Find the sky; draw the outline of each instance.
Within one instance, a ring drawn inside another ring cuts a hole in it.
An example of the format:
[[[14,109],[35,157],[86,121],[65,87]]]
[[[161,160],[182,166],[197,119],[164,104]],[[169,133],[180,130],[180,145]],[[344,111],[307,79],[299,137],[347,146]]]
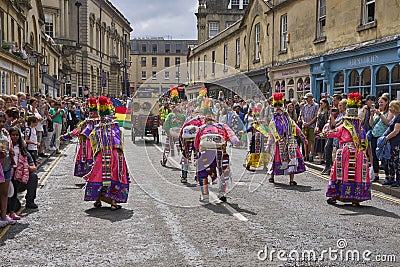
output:
[[[197,39],[197,31],[196,27],[197,21],[194,13],[197,12],[198,0],[114,0],[108,0],[130,21],[132,29],[131,38],[140,37],[163,37],[166,39]]]

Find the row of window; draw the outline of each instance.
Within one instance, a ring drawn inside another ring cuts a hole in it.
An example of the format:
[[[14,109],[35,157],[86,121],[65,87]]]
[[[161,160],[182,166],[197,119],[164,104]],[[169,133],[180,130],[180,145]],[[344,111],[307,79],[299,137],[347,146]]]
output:
[[[159,53],[159,50],[158,44],[151,44],[151,50],[148,50],[149,46],[149,44],[142,43],[140,46],[141,46],[141,52],[145,53],[149,52],[154,53]],[[165,44],[164,45],[164,53],[171,53],[173,52],[171,46],[171,44],[167,43]],[[182,44],[178,43],[176,43],[175,46],[175,53],[178,54],[182,53]],[[160,51],[161,54],[163,52],[161,51]]]
[[[168,71],[164,71],[164,78],[165,80],[169,80],[170,78],[170,72]],[[141,74],[141,78],[142,80],[146,80],[147,78],[147,73],[146,71],[142,71]],[[157,73],[156,71],[152,71],[152,79],[155,80],[157,79]],[[180,72],[178,71],[176,71],[175,74],[175,79],[179,79],[181,76]]]
[[[141,57],[141,67],[146,67],[147,65],[147,58],[145,57]],[[169,57],[165,57],[164,60],[164,67],[170,67],[170,59]],[[157,67],[157,57],[151,57],[152,67]],[[179,65],[181,62],[180,57],[175,57],[175,65]]]

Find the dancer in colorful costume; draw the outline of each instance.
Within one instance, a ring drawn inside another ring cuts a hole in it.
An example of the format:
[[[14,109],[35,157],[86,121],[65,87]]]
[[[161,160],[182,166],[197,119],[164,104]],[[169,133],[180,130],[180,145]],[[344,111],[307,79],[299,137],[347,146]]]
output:
[[[79,123],[75,129],[71,132],[65,134],[60,137],[61,140],[70,140],[77,135],[79,139],[78,147],[75,159],[74,176],[81,177],[87,174],[91,171],[93,164],[93,156],[92,149],[89,137],[90,134],[94,128],[94,127],[100,120],[97,107],[97,102],[96,98],[89,98],[87,102],[88,104],[89,117],[83,121]]]
[[[205,124],[200,127],[195,140],[194,146],[199,157],[197,163],[197,178],[201,187],[201,196],[200,201],[207,203],[209,202],[208,175],[214,183],[218,177],[219,187],[219,192],[218,196],[221,201],[226,201],[226,197],[225,195],[231,181],[231,176],[229,156],[226,150],[227,142],[229,141],[233,144],[237,143],[239,140],[232,130],[225,124],[218,123],[210,116],[206,116],[205,120]]]
[[[85,192],[85,201],[95,201],[94,206],[101,207],[101,201],[111,204],[111,210],[116,210],[122,207],[116,203],[126,203],[129,191],[129,177],[126,163],[123,151],[123,133],[116,122],[112,120],[112,104],[108,98],[100,96],[98,100],[99,113],[101,117],[99,123],[94,128],[89,137],[90,139],[94,156],[94,164],[92,170],[84,178],[87,182]]]
[[[362,121],[358,116],[358,109],[362,106],[360,93],[350,93],[347,102],[347,115],[343,117],[343,123],[337,128],[326,133],[328,138],[339,138],[339,146],[333,166],[330,173],[330,178],[327,189],[326,195],[329,199],[327,200],[328,204],[335,204],[337,200],[344,202],[352,202],[352,206],[359,206],[360,202],[371,199],[371,189],[370,176],[368,166],[368,159],[366,153],[368,143],[365,130],[362,125]]]
[[[184,123],[186,118],[185,115],[181,114],[182,113],[177,112],[176,107],[175,105],[170,105],[170,112],[167,116],[163,126],[165,131],[166,131],[167,136],[166,137],[166,141],[161,162],[161,165],[165,167],[166,165],[169,154],[171,154],[171,156],[174,156],[175,147],[178,147],[179,143],[179,136],[181,129],[181,128]]]
[[[270,160],[268,161],[273,163],[270,169],[271,176],[269,180],[270,183],[274,183],[274,179],[275,175],[290,175],[290,180],[289,184],[293,186],[298,184],[294,180],[294,174],[305,172],[306,168],[304,162],[296,137],[300,137],[306,144],[307,142],[305,137],[295,122],[290,117],[288,113],[282,109],[283,105],[283,97],[282,93],[275,93],[273,96],[273,105],[276,110],[269,124],[270,135],[268,139],[267,148],[267,153]]]
[[[259,121],[255,118],[253,123],[251,125],[247,130],[247,132],[251,132],[252,134],[250,142],[249,153],[246,160],[246,169],[249,171],[255,171],[249,168],[257,168],[263,166],[264,170],[268,169],[267,168],[268,155],[265,152],[265,147],[266,141],[269,135],[267,126],[260,125]]]
[[[182,166],[182,170],[181,183],[187,183],[188,168],[191,162],[192,154],[196,159],[194,144],[195,138],[200,126],[204,125],[205,121],[205,117],[201,115],[195,115],[195,116],[187,120],[183,125],[180,132],[180,136],[179,140],[180,148],[182,152],[182,158],[181,162]]]

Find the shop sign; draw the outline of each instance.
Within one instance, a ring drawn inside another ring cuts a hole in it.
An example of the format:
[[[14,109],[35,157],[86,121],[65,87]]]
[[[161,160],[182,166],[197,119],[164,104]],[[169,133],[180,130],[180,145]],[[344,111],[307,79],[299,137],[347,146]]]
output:
[[[349,63],[348,61],[349,66],[353,66],[366,65],[370,64],[375,63],[379,60],[379,57],[376,55],[373,55],[369,56],[365,56],[353,58],[349,59]]]

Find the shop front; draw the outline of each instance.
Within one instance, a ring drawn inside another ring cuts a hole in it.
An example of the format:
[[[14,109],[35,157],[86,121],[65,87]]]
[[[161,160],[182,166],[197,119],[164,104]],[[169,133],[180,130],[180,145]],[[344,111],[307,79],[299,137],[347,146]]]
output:
[[[306,93],[310,92],[310,70],[309,65],[305,62],[299,62],[277,66],[272,67],[268,69],[268,73],[272,87],[273,93],[283,93],[285,99],[289,100],[294,99],[301,100]]]
[[[0,55],[0,94],[6,94],[8,95],[26,91],[27,83],[27,79],[29,72],[29,66],[24,62],[15,59],[14,56],[6,54],[3,57],[3,51]]]
[[[356,47],[349,47],[344,49],[339,53],[332,53],[307,61],[309,62],[312,76],[311,81],[311,87],[315,95],[320,96],[320,94],[326,92],[332,95],[335,94],[358,92],[364,97],[369,94],[373,95],[380,96],[384,93],[389,93],[392,99],[400,99],[400,42],[398,35],[394,37],[378,40],[371,44],[360,45]]]

